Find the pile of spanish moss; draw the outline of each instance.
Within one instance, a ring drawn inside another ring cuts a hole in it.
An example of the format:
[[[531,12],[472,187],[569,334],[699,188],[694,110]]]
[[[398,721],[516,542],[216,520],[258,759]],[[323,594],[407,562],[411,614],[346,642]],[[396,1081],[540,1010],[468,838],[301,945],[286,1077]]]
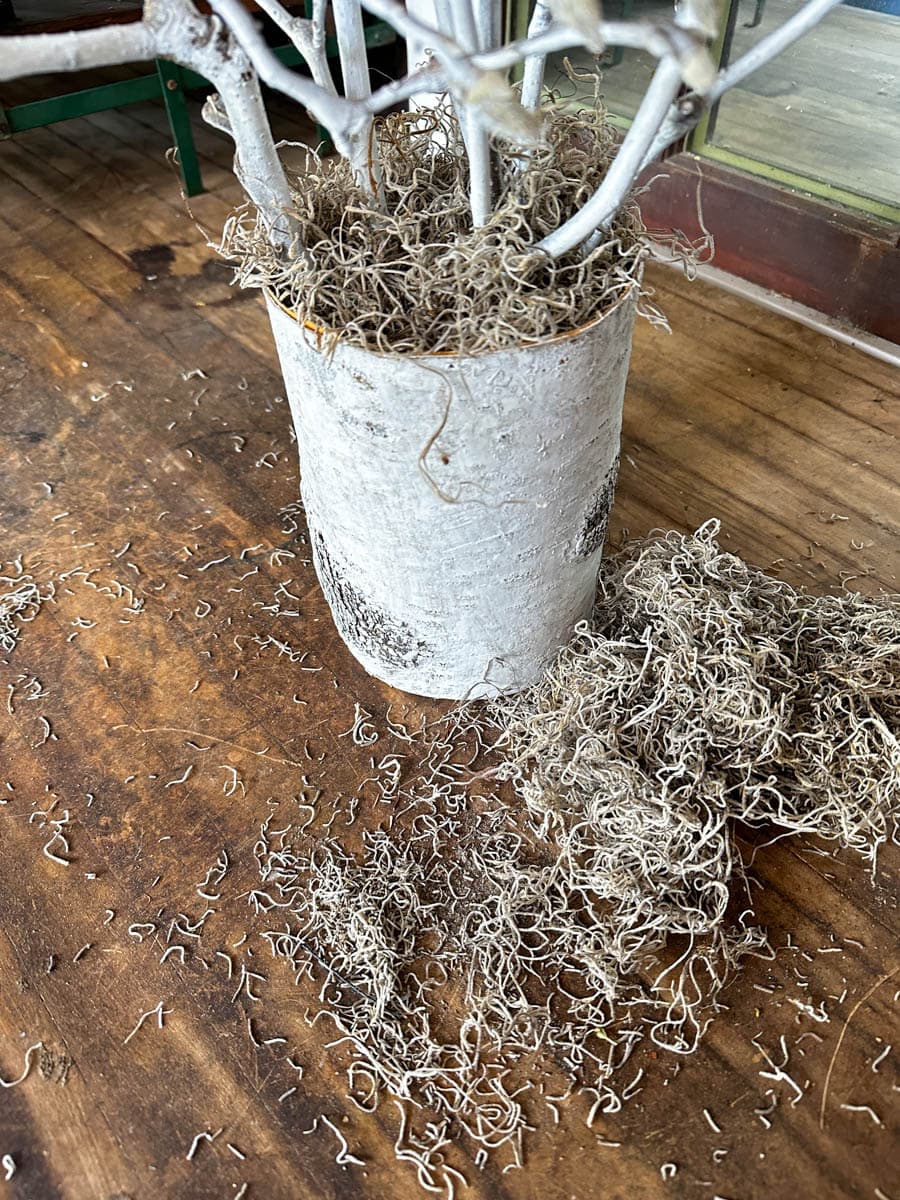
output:
[[[636,544],[603,568],[594,620],[583,626],[538,687],[494,705],[494,718],[503,732],[505,771],[517,777],[519,794],[542,815],[553,810],[552,796],[578,811],[611,788],[610,774],[622,777],[627,794],[644,795],[673,817],[685,802],[693,810],[699,799],[703,813],[826,837],[871,858],[889,834],[900,791],[900,597],[812,596],[754,569],[717,546],[718,523],[710,522],[688,540],[675,533]]]
[[[640,287],[641,265],[647,253],[640,216],[633,202],[625,205],[600,244],[586,258],[577,250],[554,262],[534,246],[577,211],[601,183],[616,150],[615,131],[599,106],[576,113],[552,110],[545,114],[543,142],[528,153],[505,149],[496,172],[494,213],[484,227],[472,229],[468,192],[468,166],[459,125],[451,109],[394,114],[375,123],[381,168],[381,208],[356,185],[346,159],[321,159],[306,150],[305,167],[290,180],[299,236],[291,254],[274,249],[253,206],[245,205],[229,217],[218,251],[237,262],[236,278],[242,287],[266,287],[301,320],[333,332],[348,343],[390,353],[482,352],[545,339],[576,329],[611,308],[625,293]],[[641,311],[652,320],[663,321],[644,295]]]
[[[643,1069],[621,1070],[645,1040],[676,1055],[692,1052],[720,1004],[721,991],[746,955],[769,955],[764,932],[755,924],[741,849],[755,824],[774,837],[787,832],[815,835],[856,851],[873,865],[879,846],[896,833],[900,796],[900,597],[814,596],[795,590],[720,549],[714,521],[691,536],[669,533],[634,543],[603,563],[597,608],[540,683],[523,694],[456,710],[436,725],[412,733],[392,722],[388,731],[425,765],[404,784],[400,754],[382,754],[375,810],[385,801],[380,827],[338,838],[264,828],[257,848],[264,888],[288,919],[268,933],[273,949],[320,989],[316,1019],[331,1020],[345,1055],[351,1096],[368,1111],[390,1096],[405,1112],[397,1154],[415,1163],[424,1187],[453,1189],[443,1147],[464,1131],[483,1162],[493,1150],[521,1163],[521,1138],[542,1110],[575,1091],[587,1099],[587,1120],[616,1111],[640,1086]]]

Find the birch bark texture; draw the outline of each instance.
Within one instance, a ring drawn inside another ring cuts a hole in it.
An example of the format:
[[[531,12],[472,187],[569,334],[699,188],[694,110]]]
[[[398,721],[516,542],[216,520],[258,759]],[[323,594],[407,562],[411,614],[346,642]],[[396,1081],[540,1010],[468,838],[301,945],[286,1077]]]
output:
[[[367,671],[392,686],[421,696],[464,699],[518,690],[536,681],[580,620],[589,616],[618,467],[622,411],[636,301],[633,290],[600,319],[565,337],[477,356],[388,356],[340,343],[333,349],[268,296],[267,302],[298,440],[302,491],[316,571],[343,640]]]

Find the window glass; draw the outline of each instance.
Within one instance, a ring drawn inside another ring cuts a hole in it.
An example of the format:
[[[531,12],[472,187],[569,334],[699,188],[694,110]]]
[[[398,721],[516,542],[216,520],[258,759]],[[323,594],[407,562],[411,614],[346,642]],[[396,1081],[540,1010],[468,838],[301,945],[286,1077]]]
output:
[[[568,78],[564,65],[567,58],[576,74],[586,72],[596,74],[599,68],[601,79],[600,92],[612,116],[630,119],[634,114],[655,68],[655,59],[648,53],[628,48],[610,48],[598,59],[585,51],[553,55],[548,62],[545,74],[545,83],[556,92],[562,101],[592,97],[594,83],[590,80],[579,80],[574,83]],[[603,5],[604,17],[609,20],[653,19],[660,16],[671,17],[673,3],[655,0],[608,0]]]
[[[798,185],[826,195],[833,189],[876,201],[880,205],[900,205],[900,0],[850,0],[830,12],[818,26],[724,97],[689,148],[762,175],[788,172]],[[631,119],[655,67],[653,57],[642,51],[610,48],[599,60],[583,51],[568,56],[575,70],[601,71],[600,91],[614,119]],[[722,62],[733,61],[800,8],[802,0],[732,0],[723,29]],[[608,0],[603,11],[611,19],[649,19],[671,15],[673,5],[662,0]],[[567,79],[561,53],[549,61],[545,80],[563,102],[591,94],[592,82]]]
[[[892,204],[900,204],[900,0],[854,0],[831,11],[818,26],[724,97],[705,136],[710,144],[839,188]],[[800,8],[799,0],[736,0],[729,15],[724,50],[726,61],[732,61]]]

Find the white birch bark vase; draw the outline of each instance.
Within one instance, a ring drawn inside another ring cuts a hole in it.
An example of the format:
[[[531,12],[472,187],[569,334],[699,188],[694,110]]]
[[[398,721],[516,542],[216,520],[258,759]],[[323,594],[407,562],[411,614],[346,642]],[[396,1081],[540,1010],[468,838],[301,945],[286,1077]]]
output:
[[[617,475],[623,399],[631,347],[635,299],[633,290],[602,318],[565,337],[477,356],[388,356],[339,343],[334,351],[268,296],[267,303],[298,440],[302,490],[316,571],[341,637],[368,672],[392,686],[423,696],[460,699],[520,689],[534,683],[590,609]]]

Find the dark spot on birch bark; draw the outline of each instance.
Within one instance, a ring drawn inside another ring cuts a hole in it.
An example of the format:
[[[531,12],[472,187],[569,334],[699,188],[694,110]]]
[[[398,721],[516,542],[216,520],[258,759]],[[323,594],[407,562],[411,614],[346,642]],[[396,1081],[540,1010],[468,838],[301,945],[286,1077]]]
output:
[[[426,643],[417,638],[409,626],[377,608],[348,580],[341,566],[328,551],[321,535],[317,531],[312,538],[313,558],[322,589],[331,609],[337,629],[351,645],[355,644],[387,664],[407,668],[417,665],[431,657],[432,652]]]
[[[603,483],[592,499],[572,547],[572,557],[586,558],[603,548],[608,528],[609,517],[613,502],[619,467],[618,454]]]

